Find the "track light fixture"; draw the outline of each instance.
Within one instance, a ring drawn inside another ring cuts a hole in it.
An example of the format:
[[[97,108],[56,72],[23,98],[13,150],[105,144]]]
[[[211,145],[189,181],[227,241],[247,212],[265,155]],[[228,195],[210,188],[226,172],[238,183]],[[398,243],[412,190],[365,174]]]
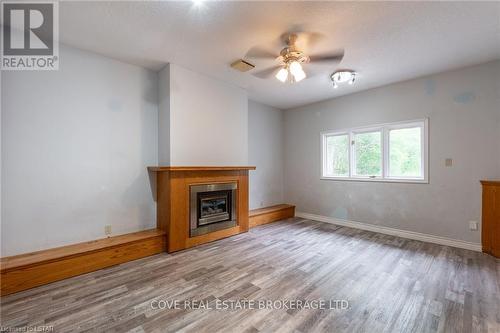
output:
[[[330,77],[333,83],[333,88],[336,89],[340,86],[338,85],[346,82],[350,85],[354,84],[356,80],[357,74],[355,71],[347,70],[341,70],[343,71],[339,71],[332,73]]]

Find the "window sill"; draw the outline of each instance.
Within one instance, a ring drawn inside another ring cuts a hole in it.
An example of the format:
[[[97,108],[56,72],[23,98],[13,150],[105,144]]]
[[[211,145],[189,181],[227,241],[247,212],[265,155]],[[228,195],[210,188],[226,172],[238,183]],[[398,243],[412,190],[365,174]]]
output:
[[[324,180],[341,181],[358,182],[367,182],[390,183],[398,183],[419,184],[429,184],[429,180],[427,179],[401,179],[379,178],[359,178],[337,177],[324,177],[324,176],[319,179]]]

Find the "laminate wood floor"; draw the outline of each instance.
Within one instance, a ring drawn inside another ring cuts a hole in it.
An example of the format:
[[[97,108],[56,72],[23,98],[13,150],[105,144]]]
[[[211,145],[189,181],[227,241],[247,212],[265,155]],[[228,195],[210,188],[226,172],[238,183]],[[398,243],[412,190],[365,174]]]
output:
[[[324,332],[500,332],[500,261],[485,254],[296,218],[254,228],[250,232],[173,254],[161,254],[62,281],[1,298],[1,329],[9,327],[50,328],[55,332],[81,332],[86,331],[109,332]],[[276,301],[273,305],[282,309],[254,309],[259,302]],[[249,300],[243,309],[216,309],[222,306],[243,304],[243,299]],[[306,306],[322,306],[319,300],[327,302],[327,308],[311,309]],[[338,306],[331,309],[329,300],[346,300],[332,304]],[[153,309],[151,304],[164,308],[170,306],[178,309]],[[184,301],[191,305],[191,309],[184,307]],[[178,299],[179,304],[167,303]]]

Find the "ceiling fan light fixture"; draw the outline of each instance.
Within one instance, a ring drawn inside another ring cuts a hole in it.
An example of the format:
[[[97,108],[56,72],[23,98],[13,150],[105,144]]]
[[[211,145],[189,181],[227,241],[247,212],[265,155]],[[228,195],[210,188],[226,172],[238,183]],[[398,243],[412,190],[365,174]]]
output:
[[[300,71],[296,71],[296,73],[292,73],[294,78],[295,82],[298,82],[304,79],[306,76],[305,72],[302,70]]]
[[[275,76],[278,80],[284,83],[287,80],[288,76],[288,70],[284,67],[280,69]]]
[[[300,71],[303,71],[301,64],[297,61],[291,61],[289,64],[289,68],[291,73],[294,75]]]
[[[293,76],[294,80],[294,82],[298,82],[302,80],[306,77],[306,75],[301,65],[298,61],[291,61],[288,66],[290,72]]]

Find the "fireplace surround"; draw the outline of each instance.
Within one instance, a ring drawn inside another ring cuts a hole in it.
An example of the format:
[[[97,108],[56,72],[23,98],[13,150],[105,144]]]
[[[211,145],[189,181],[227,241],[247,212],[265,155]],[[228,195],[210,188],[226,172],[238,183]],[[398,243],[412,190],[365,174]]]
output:
[[[255,170],[254,166],[161,166],[148,168],[152,182],[156,185],[157,219],[157,228],[165,231],[167,240],[167,252],[174,252],[248,231],[249,226],[248,177],[249,170]],[[191,204],[194,199],[196,205]],[[192,207],[197,207],[193,211]]]

